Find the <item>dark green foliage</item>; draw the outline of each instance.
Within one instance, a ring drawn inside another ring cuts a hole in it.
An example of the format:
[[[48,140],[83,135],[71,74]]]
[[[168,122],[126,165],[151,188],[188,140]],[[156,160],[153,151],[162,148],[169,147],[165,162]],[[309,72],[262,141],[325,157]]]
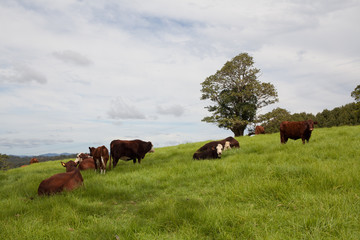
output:
[[[335,108],[332,110],[328,110],[326,109],[320,113],[317,114],[315,119],[318,121],[318,126],[321,127],[344,126],[342,125],[359,125],[360,123],[360,102],[356,103],[353,103],[347,104],[343,106]]]
[[[3,154],[0,154],[0,170],[5,170],[9,169],[9,163],[7,161],[8,156]]]
[[[262,125],[265,129],[266,133],[272,133],[279,132],[279,126],[282,121],[302,121],[311,119],[318,122],[317,127],[328,127],[350,125],[360,125],[360,102],[356,103],[352,103],[339,107],[329,110],[326,109],[319,113],[315,116],[310,113],[304,113],[306,112],[292,114],[285,109],[277,108],[270,112],[259,116],[257,122]]]
[[[356,102],[359,102],[360,100],[360,85],[356,85],[358,86],[353,90],[355,91],[352,91],[351,96],[352,97],[354,98]]]

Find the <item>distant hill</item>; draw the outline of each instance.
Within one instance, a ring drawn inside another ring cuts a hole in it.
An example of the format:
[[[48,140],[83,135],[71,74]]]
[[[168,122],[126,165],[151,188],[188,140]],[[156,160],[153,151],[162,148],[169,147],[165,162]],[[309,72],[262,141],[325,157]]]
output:
[[[23,156],[9,155],[7,159],[6,160],[9,164],[10,168],[14,168],[29,164],[30,160],[34,157],[38,159],[40,163],[41,162],[52,161],[64,159],[69,158],[76,158],[76,155],[78,154],[72,153],[46,153],[48,154],[43,154],[36,156]]]

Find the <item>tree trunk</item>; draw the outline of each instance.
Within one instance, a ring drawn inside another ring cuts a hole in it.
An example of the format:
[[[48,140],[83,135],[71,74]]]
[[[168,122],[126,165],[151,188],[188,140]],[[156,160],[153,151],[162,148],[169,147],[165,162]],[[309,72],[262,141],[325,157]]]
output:
[[[230,129],[230,130],[234,133],[235,137],[243,136],[244,135],[244,131],[247,125],[237,124]]]

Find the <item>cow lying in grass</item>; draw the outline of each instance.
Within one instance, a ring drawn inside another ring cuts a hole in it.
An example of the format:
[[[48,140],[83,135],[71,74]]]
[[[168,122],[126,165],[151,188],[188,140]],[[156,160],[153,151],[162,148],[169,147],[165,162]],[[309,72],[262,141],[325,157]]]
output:
[[[70,191],[77,188],[82,185],[83,185],[83,178],[81,174],[79,169],[77,168],[77,164],[73,161],[66,162],[68,163],[61,162],[62,166],[63,166],[67,169],[65,173],[59,173],[54,175],[49,178],[46,179],[41,182],[38,189],[38,195],[49,195],[61,192],[65,190]]]
[[[95,163],[93,158],[88,154],[83,153],[79,153],[76,158],[75,163],[78,163],[78,168],[81,170],[95,169]]]
[[[221,144],[218,144],[216,147],[214,146],[210,148],[208,148],[202,151],[197,151],[193,154],[193,158],[194,160],[207,159],[214,159],[221,158],[222,151],[223,147]]]

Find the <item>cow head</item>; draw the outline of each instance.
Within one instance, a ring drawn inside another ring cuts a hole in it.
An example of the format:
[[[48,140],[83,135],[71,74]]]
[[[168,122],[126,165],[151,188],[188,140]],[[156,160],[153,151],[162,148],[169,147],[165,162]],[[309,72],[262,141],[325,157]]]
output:
[[[223,146],[220,144],[218,144],[216,148],[218,156],[221,157]]]
[[[313,131],[314,127],[314,124],[317,124],[316,120],[315,122],[312,120],[308,120],[306,121],[309,131]]]
[[[77,158],[75,159],[75,163],[79,163],[77,162],[81,163],[82,161],[83,160],[90,157],[88,156],[90,155],[83,153],[79,153],[78,155],[77,153]]]
[[[151,153],[155,152],[155,151],[151,142],[148,142],[149,146],[150,146],[150,150],[147,152]]]
[[[90,155],[91,156],[93,156],[93,154],[95,151],[95,147],[89,147]]]
[[[79,163],[75,163],[74,161],[68,161],[67,163],[61,162],[61,165],[66,168],[66,172],[68,172],[72,171],[77,167]]]
[[[231,149],[230,142],[228,141],[226,141],[224,147],[224,151],[230,149]]]

